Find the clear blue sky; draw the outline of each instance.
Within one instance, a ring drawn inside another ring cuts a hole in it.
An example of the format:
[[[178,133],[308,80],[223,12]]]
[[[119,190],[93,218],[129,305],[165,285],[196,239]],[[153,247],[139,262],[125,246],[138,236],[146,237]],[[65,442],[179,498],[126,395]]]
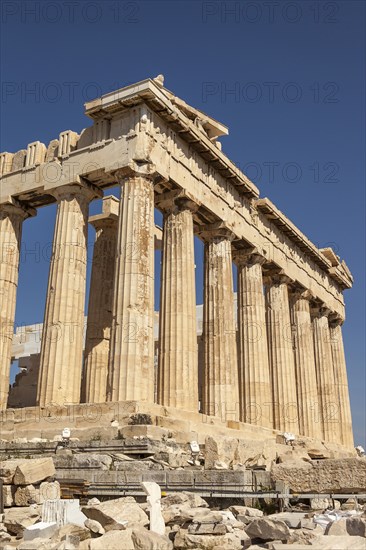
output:
[[[365,370],[364,366],[365,316],[365,155],[365,77],[365,3],[361,1],[229,2],[79,1],[69,2],[45,0],[41,2],[26,1],[2,2],[1,7],[2,32],[1,45],[2,78],[1,125],[1,151],[15,152],[35,140],[47,143],[65,129],[79,131],[90,123],[83,113],[83,103],[101,94],[163,72],[166,87],[191,104],[205,111],[229,127],[230,135],[222,140],[224,151],[258,184],[262,196],[268,196],[318,247],[331,246],[347,262],[355,278],[354,288],[345,293],[347,316],[344,331],[356,442],[365,445]],[[17,324],[42,322],[48,272],[47,246],[52,242],[55,207],[40,209],[37,218],[24,224],[24,244],[28,252],[21,263],[19,296],[16,317]],[[198,303],[202,298],[202,272],[198,269]],[[199,265],[202,249],[197,245]],[[101,206],[93,203],[92,212]]]

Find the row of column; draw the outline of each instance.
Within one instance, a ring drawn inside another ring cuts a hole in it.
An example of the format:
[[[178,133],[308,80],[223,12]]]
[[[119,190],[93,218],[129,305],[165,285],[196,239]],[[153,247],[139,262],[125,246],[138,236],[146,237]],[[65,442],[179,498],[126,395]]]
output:
[[[347,379],[340,325],[328,319],[330,312],[324,309],[310,310],[310,296],[303,292],[289,293],[289,279],[277,272],[263,280],[262,265],[265,260],[258,255],[237,251],[232,258],[232,234],[219,223],[202,229],[205,246],[203,339],[204,343],[204,368],[202,412],[228,420],[233,419],[352,445],[352,432]],[[87,402],[137,400],[154,401],[154,181],[145,175],[121,179],[120,217],[106,216],[93,221],[97,232],[91,283],[82,397]],[[55,193],[58,205],[46,307],[37,400],[40,405],[80,402],[86,269],[88,203],[101,192],[92,186],[79,184],[61,189]],[[189,200],[177,194],[164,205],[164,221],[159,334],[158,401],[163,405],[195,411],[199,410],[193,215],[196,206]],[[15,254],[0,265],[0,292],[10,296],[0,322],[13,326],[19,257]],[[26,216],[20,207],[2,207],[0,221],[0,245],[13,242],[15,251],[19,250],[21,223]],[[2,407],[6,407],[11,351],[11,337],[1,339],[1,383]],[[236,330],[232,269],[233,259],[238,267],[238,336]]]

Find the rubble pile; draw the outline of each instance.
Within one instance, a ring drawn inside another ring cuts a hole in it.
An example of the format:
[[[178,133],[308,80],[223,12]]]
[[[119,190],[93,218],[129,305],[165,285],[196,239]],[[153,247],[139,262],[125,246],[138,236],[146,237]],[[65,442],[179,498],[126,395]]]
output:
[[[4,512],[0,518],[0,550],[111,550],[257,550],[261,549],[278,550],[285,545],[300,550],[312,547],[317,550],[364,550],[366,543],[366,505],[359,505],[355,499],[350,499],[344,504],[337,502],[333,510],[329,510],[330,501],[323,498],[313,499],[307,511],[285,512],[266,515],[261,509],[245,505],[214,506],[196,493],[187,491],[172,492],[162,497],[159,485],[153,482],[141,483],[142,492],[147,496],[143,503],[130,496],[100,502],[97,498],[90,499],[86,505],[80,506],[78,501],[60,499],[60,485],[54,479],[56,471],[52,457],[34,459],[15,459],[0,462],[0,478],[3,483]],[[293,462],[284,457],[279,466]],[[309,464],[307,457],[303,457],[303,464]],[[209,452],[218,454],[212,445]],[[223,451],[228,456],[228,448]],[[96,457],[88,457],[93,462]]]

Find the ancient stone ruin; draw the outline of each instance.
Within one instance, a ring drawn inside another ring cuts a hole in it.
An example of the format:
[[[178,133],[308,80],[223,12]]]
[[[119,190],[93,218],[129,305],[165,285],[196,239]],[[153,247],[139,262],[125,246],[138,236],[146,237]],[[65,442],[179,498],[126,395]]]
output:
[[[170,418],[171,425],[189,433],[187,423],[194,423],[199,435],[217,427],[224,434],[255,434],[255,438],[269,438],[287,432],[353,449],[351,414],[341,326],[345,318],[343,291],[352,286],[352,276],[345,262],[330,248],[319,249],[267,198],[260,198],[258,189],[222,152],[219,138],[229,132],[224,125],[186,103],[165,88],[161,79],[147,79],[86,103],[85,112],[93,124],[79,134],[67,130],[47,145],[37,141],[18,152],[0,154],[0,298],[1,302],[0,387],[2,438],[13,439],[14,433],[30,433],[29,417],[39,414],[37,430],[45,428],[40,419],[52,415],[52,410],[72,407],[77,417],[83,404],[100,404],[99,425],[111,426],[116,416],[112,404],[128,403],[140,413]],[[17,356],[18,335],[13,335],[23,221],[36,215],[37,209],[58,202],[45,311],[40,347],[32,368],[34,394],[23,392],[21,399],[9,398],[10,361]],[[198,331],[195,280],[194,235],[204,241],[204,294],[202,330]],[[84,309],[86,290],[88,221],[96,230],[86,334],[84,347]],[[161,298],[158,322],[154,307],[154,247],[162,247]],[[89,204],[117,183],[121,189],[121,201],[105,195],[102,213],[88,219]],[[154,223],[154,207],[164,214],[162,238]],[[237,301],[233,289],[233,261],[238,268]],[[61,425],[48,423],[46,431],[58,433]]]

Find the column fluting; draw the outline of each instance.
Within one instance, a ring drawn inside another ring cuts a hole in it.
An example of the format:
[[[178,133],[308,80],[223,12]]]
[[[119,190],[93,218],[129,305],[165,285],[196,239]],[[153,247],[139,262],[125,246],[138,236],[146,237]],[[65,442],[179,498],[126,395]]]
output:
[[[40,406],[55,404],[61,405],[80,402],[84,328],[84,314],[86,287],[88,213],[90,200],[101,196],[101,192],[93,186],[76,184],[60,187],[53,192],[58,204],[50,269],[41,347],[40,368],[37,395],[37,401]]]
[[[154,200],[154,184],[152,179],[144,174],[121,178],[121,196],[117,248],[113,311],[113,318],[107,389],[107,400],[112,401],[138,400],[153,402],[154,398]]]
[[[198,411],[198,361],[196,307],[195,272],[193,218],[192,210],[196,206],[185,199],[172,200],[171,207],[166,209],[164,216],[163,247],[162,257],[159,335],[158,397],[158,404],[194,411]]]
[[[307,291],[296,291],[290,294],[291,313],[293,328],[297,389],[299,420],[299,430],[301,435],[321,439],[322,437],[322,427],[321,418],[319,414],[319,401],[316,372],[314,351],[313,332],[310,311],[310,304],[311,294]]]
[[[333,365],[330,331],[328,317],[331,311],[325,307],[320,306],[312,308],[314,343],[314,348],[320,409],[323,431],[323,436],[326,441],[340,443],[340,422],[339,401]]]
[[[18,277],[20,258],[22,229],[23,221],[28,217],[35,215],[35,211],[19,205],[14,200],[14,203],[6,203],[0,205],[0,410],[6,410],[9,390],[12,345],[14,330],[16,303],[16,299],[18,284]]]
[[[342,319],[338,318],[330,318],[330,335],[332,356],[336,387],[338,390],[339,408],[340,431],[342,444],[349,448],[353,448],[354,444],[351,409],[350,402],[348,381],[342,333]]]
[[[262,266],[265,260],[262,256],[243,251],[234,253],[234,260],[237,265],[238,275],[238,337],[239,391],[240,413],[240,420],[250,423],[272,428],[273,424],[272,411],[272,401],[269,364],[265,306],[263,287]]]
[[[219,231],[214,231],[205,243],[204,260],[204,294],[203,317],[204,363],[203,412],[208,415],[220,416],[223,421],[234,420],[239,420],[239,401],[237,351],[232,268],[231,234],[225,231],[222,236]]]
[[[294,351],[293,349],[288,290],[289,278],[281,274],[276,274],[269,277],[266,281],[266,308],[269,349],[269,359],[272,385],[274,428],[282,431],[298,433],[299,429],[297,406],[297,401],[295,367]]]
[[[103,213],[89,218],[89,222],[96,230],[89,297],[88,315],[84,359],[84,368],[82,390],[82,401],[89,403],[98,403],[106,401],[106,396],[112,317],[114,280],[118,224],[118,213],[119,201],[114,197],[105,197],[103,201]]]

